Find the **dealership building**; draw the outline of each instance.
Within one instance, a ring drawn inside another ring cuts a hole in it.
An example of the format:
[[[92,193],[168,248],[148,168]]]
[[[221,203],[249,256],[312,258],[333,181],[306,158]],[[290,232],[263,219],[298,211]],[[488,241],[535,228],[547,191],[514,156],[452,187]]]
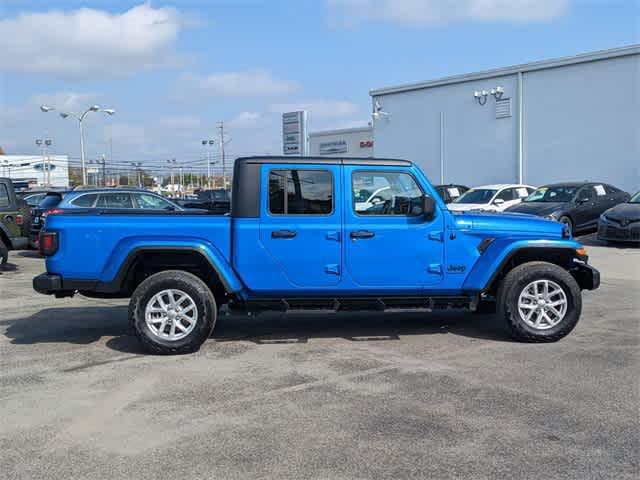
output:
[[[68,159],[67,155],[50,155],[44,157],[40,155],[0,155],[0,177],[6,177],[10,178],[17,184],[29,185],[30,188],[34,188],[46,186],[51,182],[51,187],[67,188],[69,185],[69,172]],[[50,180],[48,174],[49,168],[51,173]]]
[[[640,44],[626,47],[454,76],[422,82],[371,90],[373,113],[373,150],[375,157],[409,158],[420,165],[433,183],[458,183],[472,186],[491,183],[519,182],[536,186],[553,182],[590,180],[610,183],[631,192],[640,190]],[[310,154],[320,154],[320,142],[327,144],[335,137],[327,135],[315,139]],[[345,140],[336,140],[335,148],[355,149]]]
[[[313,132],[308,134],[309,154],[313,156],[342,157],[369,157],[373,156],[373,132],[371,126],[354,128],[329,130]]]

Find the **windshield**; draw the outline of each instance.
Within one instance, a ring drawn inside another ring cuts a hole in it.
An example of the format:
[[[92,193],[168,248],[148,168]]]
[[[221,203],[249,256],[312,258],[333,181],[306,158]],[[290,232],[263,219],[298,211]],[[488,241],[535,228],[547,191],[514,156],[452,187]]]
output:
[[[525,202],[570,202],[573,198],[580,186],[553,186],[551,187],[540,187],[523,200]]]
[[[471,189],[466,192],[455,200],[453,203],[472,204],[484,204],[489,203],[498,190],[492,189]]]
[[[629,203],[636,203],[640,204],[640,191],[633,195],[629,201]]]
[[[60,203],[62,199],[61,195],[54,194],[47,195],[46,196],[38,206],[38,208],[42,208],[42,209],[55,207]]]

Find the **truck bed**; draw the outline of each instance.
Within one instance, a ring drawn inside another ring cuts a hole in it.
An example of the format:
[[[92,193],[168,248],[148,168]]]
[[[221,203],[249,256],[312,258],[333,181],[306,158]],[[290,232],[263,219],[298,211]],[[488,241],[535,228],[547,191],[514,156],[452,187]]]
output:
[[[59,250],[55,256],[46,259],[47,271],[54,273],[63,273],[66,278],[104,282],[113,280],[119,268],[125,261],[127,256],[140,245],[147,247],[158,248],[159,254],[164,246],[178,247],[189,244],[201,244],[229,262],[231,246],[230,216],[211,215],[206,212],[194,212],[104,211],[67,211],[61,215],[50,215],[47,219],[46,230],[60,232]]]

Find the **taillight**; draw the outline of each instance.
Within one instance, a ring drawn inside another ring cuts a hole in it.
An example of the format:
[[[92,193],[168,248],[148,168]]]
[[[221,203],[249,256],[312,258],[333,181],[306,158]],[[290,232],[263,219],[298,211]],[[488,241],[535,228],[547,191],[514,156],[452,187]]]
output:
[[[23,216],[21,215],[16,215],[15,220],[16,225],[23,225]]]
[[[46,211],[43,215],[45,217],[49,216],[50,215],[55,215],[64,213],[64,211],[65,210],[61,209],[53,208],[55,209],[50,209]]]
[[[58,232],[41,232],[39,236],[39,250],[41,255],[45,256],[49,256],[53,255],[57,252],[58,248]]]

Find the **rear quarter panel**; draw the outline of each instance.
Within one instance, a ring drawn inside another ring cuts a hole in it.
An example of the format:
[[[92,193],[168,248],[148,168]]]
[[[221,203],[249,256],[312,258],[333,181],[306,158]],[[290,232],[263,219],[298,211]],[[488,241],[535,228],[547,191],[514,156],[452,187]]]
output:
[[[226,216],[171,214],[162,215],[128,214],[65,214],[61,215],[50,215],[47,220],[46,231],[59,231],[59,251],[46,259],[47,271],[71,279],[95,280],[107,282],[112,280],[130,252],[138,248],[146,247],[159,248],[163,247],[194,248],[208,256],[212,263],[222,262],[222,267],[229,268],[230,248],[230,218]]]

